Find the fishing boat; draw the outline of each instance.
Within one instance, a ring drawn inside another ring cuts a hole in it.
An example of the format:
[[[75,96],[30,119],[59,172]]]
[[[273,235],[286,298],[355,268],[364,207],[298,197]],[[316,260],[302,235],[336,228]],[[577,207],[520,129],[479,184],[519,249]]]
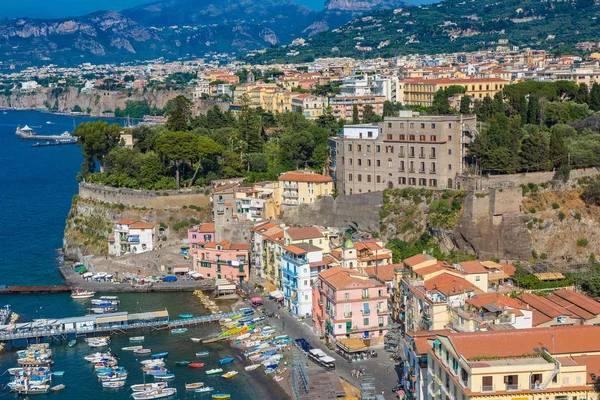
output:
[[[124,386],[125,385],[125,381],[106,381],[101,383],[104,388],[120,388]]]
[[[177,329],[172,329],[171,332],[173,334],[180,334],[185,333],[189,330],[186,328],[175,328]]]
[[[58,376],[63,376],[65,372],[66,371],[55,371],[51,373],[53,374],[51,375]]]
[[[194,354],[198,357],[202,357],[207,356],[209,355],[209,351],[200,351],[202,352],[197,352]]]
[[[65,388],[65,385],[63,384],[58,384],[60,385],[56,385],[50,388],[51,391],[59,391]]]
[[[189,369],[190,368],[202,368],[204,367],[204,363],[200,362],[192,362],[188,364]]]
[[[98,298],[101,300],[106,300],[119,302],[119,300],[118,296],[102,296]]]
[[[204,386],[204,383],[200,382],[195,382],[197,383],[186,383],[185,386],[186,390],[193,390],[198,389]]]
[[[252,371],[260,367],[262,365],[260,364],[255,364],[247,366],[245,368],[246,371]]]
[[[136,392],[131,395],[134,400],[156,399],[169,397],[175,395],[178,391],[174,388],[163,388],[159,389],[141,392]]]
[[[216,369],[207,370],[206,373],[208,375],[217,374],[223,372],[223,369],[221,368],[214,368]]]
[[[164,374],[158,375],[154,375],[154,378],[158,380],[173,380],[175,377],[175,375],[170,373],[166,373]]]
[[[115,300],[108,300],[96,299],[92,299],[91,302],[91,304],[96,306],[103,307],[108,307],[115,306],[119,304],[119,301]]]
[[[221,376],[226,379],[230,379],[238,375],[238,372],[236,371],[230,371],[226,373]]]
[[[94,291],[90,291],[79,288],[77,289],[71,293],[71,298],[76,299],[85,299],[94,297],[95,293]]]
[[[22,367],[13,367],[15,368],[10,368],[7,370],[10,375],[13,376],[17,373],[19,372],[23,372],[24,368]]]
[[[141,392],[155,390],[162,389],[166,388],[168,384],[165,382],[155,382],[157,383],[141,384],[137,384],[133,385],[130,387],[133,392]]]
[[[192,342],[199,343],[203,340],[200,338],[192,338],[190,339]]]
[[[77,342],[74,338],[72,341],[71,339],[68,343],[69,348],[70,347],[74,347],[76,344]]]
[[[229,394],[213,394],[212,397],[213,400],[226,400],[231,398],[231,395]]]
[[[144,341],[145,337],[143,336],[136,336],[135,337],[131,337],[130,336],[129,341],[137,342],[140,341]]]
[[[139,348],[141,349],[133,350],[134,354],[139,355],[147,355],[151,353],[151,349]]]
[[[25,395],[32,395],[45,394],[49,393],[50,387],[48,384],[36,385],[29,385],[29,384],[25,386],[23,385],[19,385],[15,386],[15,390],[18,394]]]
[[[181,314],[178,316],[182,319],[190,319],[194,317],[193,314]]]
[[[164,368],[160,367],[155,367],[153,368],[144,368],[143,371],[148,375],[155,376],[160,375],[164,375],[168,373],[168,370]]]
[[[122,350],[125,351],[134,351],[142,349],[142,346],[140,345],[138,346],[131,346],[123,347]]]
[[[151,357],[152,359],[165,358],[168,356],[168,352],[159,352],[161,353],[156,353],[151,355]]]
[[[228,364],[234,361],[234,358],[230,357],[231,358],[224,358],[219,360],[219,364],[222,365]]]
[[[195,390],[196,393],[208,393],[214,391],[214,388],[212,387],[206,386]]]
[[[192,362],[188,361],[176,361],[175,364],[177,366],[187,366]]]

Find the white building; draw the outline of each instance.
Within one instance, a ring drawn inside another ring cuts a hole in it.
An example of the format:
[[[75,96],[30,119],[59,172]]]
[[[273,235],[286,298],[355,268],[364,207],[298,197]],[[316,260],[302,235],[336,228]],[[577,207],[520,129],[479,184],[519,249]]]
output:
[[[201,100],[204,94],[209,95],[210,95],[210,83],[206,80],[198,80],[194,89],[193,94],[193,98],[194,102]]]
[[[113,233],[109,238],[109,254],[117,257],[131,253],[136,254],[153,250],[155,236],[154,229],[155,225],[144,221],[126,218],[117,222]]]
[[[399,97],[400,93],[400,85],[398,77],[394,76],[370,75],[365,74],[363,75],[358,75],[345,78],[341,87],[342,95],[349,96],[383,96],[388,101],[396,102],[400,101]]]

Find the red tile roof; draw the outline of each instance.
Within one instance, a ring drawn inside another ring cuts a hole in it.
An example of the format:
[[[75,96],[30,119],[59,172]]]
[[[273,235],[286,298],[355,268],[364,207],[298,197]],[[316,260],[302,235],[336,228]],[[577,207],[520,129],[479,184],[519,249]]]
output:
[[[444,273],[435,277],[425,281],[424,284],[425,289],[429,291],[438,291],[447,296],[455,295],[466,292],[472,292],[476,290],[476,287],[471,283],[464,279],[448,273]]]
[[[386,285],[374,279],[369,278],[367,275],[359,273],[355,270],[339,267],[333,267],[319,273],[319,276],[326,282],[337,290],[346,289],[359,289],[381,287]]]
[[[291,173],[286,173],[280,176],[278,180],[280,181],[303,182],[322,183],[331,182],[333,181],[331,177],[325,176],[320,174],[312,173],[297,173],[289,172]]]
[[[418,254],[416,255],[408,258],[402,261],[408,266],[413,267],[418,264],[428,261],[432,259],[430,256],[422,254]]]
[[[475,261],[468,261],[459,263],[459,266],[468,274],[485,274],[487,273],[487,269],[478,261],[474,260]]]
[[[130,225],[138,221],[137,219],[129,218],[124,218],[118,221],[117,220],[117,224],[124,225]]]
[[[154,224],[152,223],[141,221],[137,221],[130,225],[129,224],[129,228],[132,229],[150,229],[154,228]]]
[[[529,305],[533,308],[542,313],[548,317],[553,318],[560,316],[575,316],[572,312],[557,304],[551,301],[544,297],[539,296],[528,293],[524,293],[517,297],[520,300]]]
[[[291,227],[286,230],[286,232],[290,237],[294,241],[312,239],[319,238],[323,238],[324,236],[318,228],[314,227],[309,227],[301,228]]]

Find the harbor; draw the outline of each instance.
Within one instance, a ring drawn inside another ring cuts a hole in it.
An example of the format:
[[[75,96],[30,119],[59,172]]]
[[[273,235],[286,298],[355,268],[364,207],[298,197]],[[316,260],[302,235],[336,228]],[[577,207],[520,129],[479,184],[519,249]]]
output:
[[[77,142],[77,138],[73,137],[67,130],[61,134],[57,135],[41,135],[36,133],[34,129],[33,129],[27,125],[23,127],[17,127],[15,134],[21,139],[26,140],[51,141],[60,142],[60,144],[74,144]]]

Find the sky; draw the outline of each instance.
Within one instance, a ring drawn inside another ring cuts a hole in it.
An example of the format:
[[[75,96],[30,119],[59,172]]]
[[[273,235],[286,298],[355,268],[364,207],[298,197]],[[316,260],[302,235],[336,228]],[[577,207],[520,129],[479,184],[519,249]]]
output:
[[[0,0],[0,18],[30,17],[35,18],[57,18],[81,15],[98,10],[122,10],[136,5],[153,2],[153,0],[21,0],[17,1],[5,0]],[[325,0],[294,0],[299,4],[305,5],[311,8],[318,10],[323,8]]]

